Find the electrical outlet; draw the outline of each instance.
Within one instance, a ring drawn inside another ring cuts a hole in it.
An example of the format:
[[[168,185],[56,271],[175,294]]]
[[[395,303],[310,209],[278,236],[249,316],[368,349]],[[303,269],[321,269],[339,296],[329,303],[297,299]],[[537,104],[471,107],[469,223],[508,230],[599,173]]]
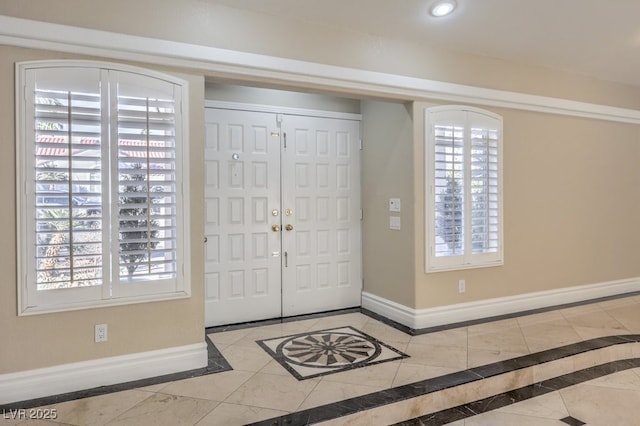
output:
[[[466,285],[465,280],[459,280],[458,285],[458,289],[459,293],[465,293],[466,289]]]
[[[108,331],[107,324],[97,324],[99,325],[95,325],[95,341],[96,343],[105,342],[108,340]]]

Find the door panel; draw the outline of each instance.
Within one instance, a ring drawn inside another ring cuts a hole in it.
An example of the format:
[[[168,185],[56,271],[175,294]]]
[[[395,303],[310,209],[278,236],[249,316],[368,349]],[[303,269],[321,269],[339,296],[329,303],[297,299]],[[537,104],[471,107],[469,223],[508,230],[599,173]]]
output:
[[[297,116],[284,116],[281,129],[286,136],[286,144],[282,156],[283,232],[283,253],[287,253],[283,266],[283,315],[287,316],[356,306],[360,306],[362,282],[361,277],[361,229],[359,121]]]
[[[272,214],[274,210],[280,212],[280,139],[275,114],[211,109],[206,109],[205,186],[205,222],[206,245],[205,280],[206,292],[205,307],[206,325],[210,326],[277,317],[281,316],[281,281],[280,232],[274,232],[271,226],[280,224],[280,217]]]
[[[205,283],[206,289],[205,314],[207,326],[227,324],[330,310],[360,305],[362,280],[361,265],[360,162],[359,121],[206,108],[206,150],[205,221],[206,242]]]

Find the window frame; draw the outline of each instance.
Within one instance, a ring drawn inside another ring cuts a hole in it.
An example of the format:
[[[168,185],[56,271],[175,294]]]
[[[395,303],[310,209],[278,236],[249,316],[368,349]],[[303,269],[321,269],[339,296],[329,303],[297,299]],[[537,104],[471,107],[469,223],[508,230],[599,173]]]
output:
[[[503,205],[503,121],[502,116],[480,108],[461,105],[448,105],[425,108],[425,145],[425,272],[429,273],[500,266],[504,265],[504,237],[503,226],[504,222]],[[472,254],[472,234],[468,230],[471,216],[470,211],[471,187],[470,170],[464,169],[464,186],[462,191],[464,199],[463,218],[470,217],[462,222],[463,228],[462,255],[452,255],[436,256],[436,182],[435,125],[443,116],[450,117],[457,122],[464,123],[463,149],[464,163],[468,167],[471,163],[470,154],[471,150],[470,123],[476,118],[494,123],[497,131],[497,193],[498,199],[497,206],[498,224],[497,222],[498,246],[495,252]]]
[[[187,81],[174,76],[139,67],[99,61],[67,60],[46,60],[40,61],[17,62],[15,66],[16,80],[16,178],[17,264],[18,268],[17,287],[18,316],[165,300],[187,298],[191,296],[190,270],[189,169],[188,99],[189,89]],[[27,94],[37,87],[34,72],[47,72],[48,69],[57,72],[95,73],[100,95],[100,136],[102,143],[100,158],[101,163],[110,162],[108,173],[102,172],[101,193],[103,209],[109,202],[112,215],[109,223],[102,218],[103,223],[101,244],[112,248],[102,250],[103,270],[109,270],[102,284],[85,287],[37,290],[35,250],[29,247],[35,243],[35,228],[37,220],[34,214],[36,205],[34,156],[36,152],[35,127],[36,120],[34,103]],[[105,197],[105,190],[118,181],[118,162],[113,163],[114,152],[118,151],[119,137],[114,105],[118,106],[116,84],[128,76],[134,81],[146,81],[151,88],[158,84],[171,88],[175,104],[174,119],[175,145],[172,152],[175,156],[175,213],[172,217],[175,222],[175,278],[171,285],[154,286],[155,280],[150,279],[143,283],[123,284],[111,278],[119,261],[114,247],[119,243],[112,238],[118,233],[116,211],[118,202],[114,195],[119,189],[111,187]],[[110,149],[103,146],[114,144]]]

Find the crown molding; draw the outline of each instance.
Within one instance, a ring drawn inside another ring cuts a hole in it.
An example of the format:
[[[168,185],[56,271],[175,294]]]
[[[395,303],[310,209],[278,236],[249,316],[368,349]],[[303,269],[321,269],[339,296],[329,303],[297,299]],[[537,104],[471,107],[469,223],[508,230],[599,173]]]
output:
[[[248,81],[263,82],[363,96],[373,96],[406,101],[418,101],[435,100],[483,105],[635,124],[640,124],[640,111],[636,110],[576,101],[444,82],[386,73],[322,64],[192,44],[36,21],[0,15],[0,44],[22,47],[91,55],[114,59],[147,63],[202,71],[205,75]]]

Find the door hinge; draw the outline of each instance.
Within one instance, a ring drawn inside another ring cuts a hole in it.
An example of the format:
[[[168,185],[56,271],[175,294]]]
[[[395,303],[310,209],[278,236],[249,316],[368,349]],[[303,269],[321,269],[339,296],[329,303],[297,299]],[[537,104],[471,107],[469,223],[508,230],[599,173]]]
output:
[[[283,132],[284,149],[288,148],[287,147],[287,136],[286,132]]]
[[[364,217],[364,214],[363,209],[360,209],[360,220],[362,221]]]
[[[363,150],[363,140],[361,139],[359,139],[359,149],[362,150]]]

